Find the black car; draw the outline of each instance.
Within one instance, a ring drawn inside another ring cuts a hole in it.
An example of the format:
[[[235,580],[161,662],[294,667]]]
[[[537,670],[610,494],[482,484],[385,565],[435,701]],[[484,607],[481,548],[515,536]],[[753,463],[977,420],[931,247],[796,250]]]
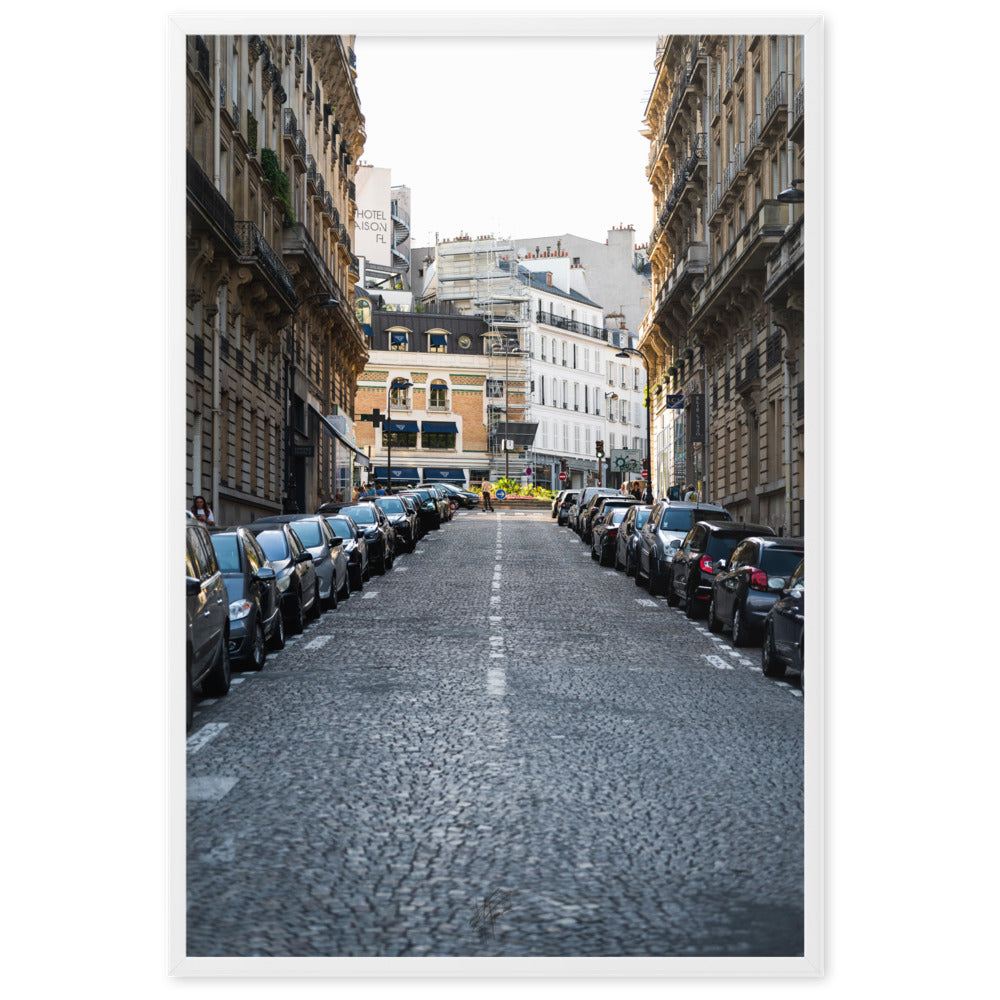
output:
[[[288,523],[249,525],[246,529],[254,536],[275,572],[277,588],[286,630],[297,635],[303,631],[306,617],[315,618],[320,614],[319,583],[311,554],[302,544]]]
[[[589,544],[591,540],[590,533],[591,521],[597,504],[603,497],[616,496],[625,499],[619,491],[611,488],[599,487],[588,487],[582,491],[578,504],[579,512],[577,518],[576,530],[583,542]]]
[[[607,505],[605,511],[596,515],[591,530],[591,558],[599,561],[602,566],[609,565],[613,562],[620,526],[633,503],[628,505],[615,503]]]
[[[651,512],[642,528],[637,542],[635,566],[635,586],[641,586],[643,577],[647,580],[649,593],[655,595],[663,592],[670,593],[671,566],[681,542],[696,523],[703,520],[732,521],[731,515],[721,506],[712,504],[677,501],[663,499],[653,504]]]
[[[349,516],[337,514],[323,515],[334,534],[343,540],[343,546],[348,565],[348,572],[351,589],[355,591],[362,591],[364,582],[371,578],[367,542],[357,525]]]
[[[667,594],[668,605],[675,606],[681,603],[688,618],[697,618],[710,602],[717,560],[728,558],[739,541],[753,535],[772,536],[776,534],[769,526],[728,521],[699,521],[688,533],[679,545],[672,563]]]
[[[210,529],[211,542],[222,572],[229,598],[229,647],[231,660],[235,663],[243,663],[251,670],[260,670],[264,666],[267,648],[280,649],[285,645],[284,624],[278,597],[276,575],[254,535],[243,527]]]
[[[711,600],[708,609],[708,629],[716,633],[731,625],[733,644],[738,647],[750,644],[761,632],[768,613],[787,584],[788,579],[803,557],[804,543],[802,539],[785,537],[754,537],[742,539],[734,549],[728,562],[717,561]]]
[[[401,549],[410,552],[415,548],[418,517],[410,512],[400,498],[395,496],[375,497],[373,502],[380,508],[389,520],[395,531],[397,552]]]
[[[416,525],[416,537],[418,540],[426,534],[426,528],[420,516],[420,499],[408,493],[394,494],[412,514],[415,519]]]
[[[768,613],[763,630],[761,660],[763,673],[769,677],[783,677],[786,667],[799,674],[804,688],[804,558],[792,573],[785,587]]]
[[[619,529],[615,552],[615,569],[623,568],[627,576],[634,575],[636,562],[639,537],[641,531],[651,513],[652,507],[648,505],[635,504],[627,510]]]
[[[229,691],[231,680],[231,664],[228,641],[229,637],[228,595],[221,569],[205,525],[193,517],[186,520],[186,605],[187,627],[186,650],[186,725],[189,730],[192,724],[194,692],[197,687],[206,695],[214,697],[225,695]]]
[[[367,541],[369,559],[380,576],[393,566],[395,551],[395,533],[389,520],[385,514],[372,500],[363,499],[353,503],[323,504],[317,512],[327,515],[336,513],[348,516],[356,523]]]
[[[434,485],[445,493],[448,498],[453,499],[459,508],[474,509],[478,507],[481,501],[479,495],[463,488],[460,488],[450,483],[421,483],[420,486]]]
[[[425,533],[431,530],[435,530],[441,528],[442,518],[437,497],[427,488],[408,490],[407,494],[414,498],[420,504],[420,521]]]

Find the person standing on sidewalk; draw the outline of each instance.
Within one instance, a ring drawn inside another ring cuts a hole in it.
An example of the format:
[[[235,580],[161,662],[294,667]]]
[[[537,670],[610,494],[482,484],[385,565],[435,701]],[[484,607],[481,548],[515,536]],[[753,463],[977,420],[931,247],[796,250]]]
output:
[[[484,512],[487,511],[494,512],[491,498],[492,486],[489,481],[483,481],[481,487],[483,506],[482,508]]]

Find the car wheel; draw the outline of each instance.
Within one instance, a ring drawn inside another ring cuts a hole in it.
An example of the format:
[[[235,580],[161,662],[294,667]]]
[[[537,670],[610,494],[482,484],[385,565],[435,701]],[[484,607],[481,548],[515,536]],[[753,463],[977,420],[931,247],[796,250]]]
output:
[[[737,647],[743,647],[748,645],[750,641],[749,631],[745,623],[743,610],[738,603],[734,609],[732,623],[732,637],[733,645]]]
[[[776,659],[774,650],[773,641],[770,625],[766,625],[762,642],[761,659],[762,672],[767,677],[775,678],[785,676],[785,665]]]
[[[259,609],[257,609],[253,638],[249,651],[248,664],[248,669],[258,671],[262,669],[265,663],[266,657],[266,648],[263,629],[260,619]]]
[[[637,587],[641,587],[641,559],[637,553],[635,564],[634,582]]]
[[[626,552],[625,564],[624,569],[626,576],[632,576],[634,573],[634,568],[628,550]]]
[[[355,592],[360,592],[363,590],[364,582],[364,574],[360,566],[359,566],[353,578],[352,584]]]
[[[345,600],[349,599],[351,591],[350,580],[350,573],[345,573],[344,585],[338,593],[338,597]]]
[[[647,578],[647,588],[650,595],[655,596],[659,589],[659,583],[655,560],[651,556],[650,560],[649,571]]]
[[[591,544],[590,551],[591,559],[596,561],[598,558],[596,551]]]
[[[280,650],[284,648],[285,644],[285,628],[283,615],[280,610],[277,616],[277,622],[270,641],[270,649],[275,650]]]
[[[304,617],[302,609],[301,595],[296,595],[291,598],[290,605],[290,609],[287,620],[288,629],[291,634],[296,635],[303,633],[304,628]]]
[[[364,571],[362,575],[362,583],[370,580],[372,570],[370,560],[366,565]]]
[[[710,632],[718,634],[722,631],[722,622],[716,616],[716,608],[714,591],[709,604],[707,615],[707,626]]]
[[[315,620],[319,618],[322,610],[319,592],[319,586],[318,581],[314,585],[314,597],[308,616],[310,620]]]
[[[689,619],[695,619],[698,615],[698,603],[696,598],[690,590],[685,593],[683,610],[685,614]]]
[[[229,691],[231,680],[231,664],[228,643],[228,631],[223,635],[221,654],[218,661],[203,682],[202,687],[205,694],[212,697],[219,697],[225,695]]]

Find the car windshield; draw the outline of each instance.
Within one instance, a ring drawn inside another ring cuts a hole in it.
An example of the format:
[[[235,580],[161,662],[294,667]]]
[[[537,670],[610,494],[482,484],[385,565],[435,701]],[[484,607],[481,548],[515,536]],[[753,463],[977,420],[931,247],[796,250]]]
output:
[[[724,535],[717,533],[710,533],[706,549],[706,554],[710,556],[715,560],[722,558],[728,558],[737,544],[746,536],[744,535]]]
[[[381,499],[375,502],[385,513],[400,514],[406,513],[402,501],[396,498],[390,499]]]
[[[324,544],[324,539],[321,533],[318,522],[314,521],[297,521],[292,524],[292,528],[297,536],[304,546],[309,547],[316,547]]]
[[[240,552],[236,534],[224,534],[216,535],[212,534],[211,539],[222,573],[238,573],[242,571]]]
[[[771,547],[763,549],[760,568],[770,575],[787,577],[791,575],[802,559],[802,551],[798,549],[782,549]]]
[[[358,524],[370,524],[377,523],[377,519],[373,511],[368,506],[344,507],[341,512],[350,517]]]
[[[266,530],[257,535],[257,540],[269,561],[280,561],[290,557],[287,540],[283,532],[279,530]]]
[[[350,526],[346,521],[340,518],[332,517],[334,518],[327,518],[327,522],[336,535],[343,539],[349,539],[353,537]]]

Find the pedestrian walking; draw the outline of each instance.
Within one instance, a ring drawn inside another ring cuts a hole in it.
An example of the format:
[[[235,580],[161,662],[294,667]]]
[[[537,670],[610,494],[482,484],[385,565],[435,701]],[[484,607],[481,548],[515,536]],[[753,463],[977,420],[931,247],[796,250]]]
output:
[[[653,492],[650,485],[647,483],[645,490],[642,496],[642,502],[645,504],[652,504],[654,501]]]
[[[494,512],[491,498],[492,486],[489,481],[482,481],[481,488],[483,504],[482,511],[487,511]]]
[[[699,494],[693,484],[687,487],[687,491],[684,495],[684,500],[688,502],[698,502],[699,498]]]
[[[193,501],[191,510],[195,517],[207,525],[211,526],[215,524],[213,512],[205,500],[203,496],[196,496]]]

